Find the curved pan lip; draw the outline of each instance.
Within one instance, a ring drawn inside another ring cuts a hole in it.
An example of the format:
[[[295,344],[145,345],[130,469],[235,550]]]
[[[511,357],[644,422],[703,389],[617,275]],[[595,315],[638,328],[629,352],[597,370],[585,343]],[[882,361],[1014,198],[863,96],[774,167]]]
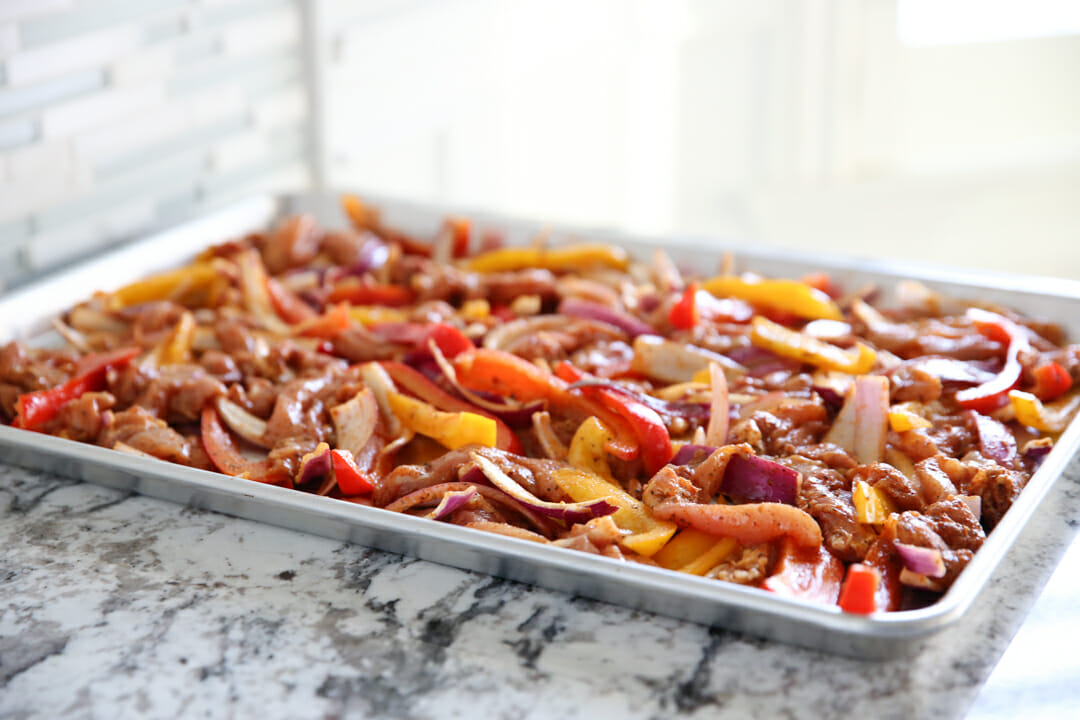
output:
[[[750,588],[491,534],[122,453],[94,446],[0,425],[0,447],[7,462],[188,505],[550,588],[634,608],[760,635],[781,641],[863,658],[887,657],[911,651],[917,642],[956,623],[973,603],[1029,519],[1080,447],[1080,422],[1074,420],[1006,515],[948,592],[932,605],[919,609],[864,617]],[[43,337],[53,316],[89,294],[183,262],[208,245],[262,227],[287,211],[314,210],[326,222],[338,221],[335,194],[258,196],[121,248],[88,263],[45,278],[0,299],[0,340]],[[825,268],[872,280],[916,279],[957,295],[975,291],[1023,309],[1052,307],[1065,319],[1080,317],[1080,282],[904,265],[899,275],[894,264],[853,259],[810,257],[786,251],[739,248],[739,254],[762,272],[803,272]],[[726,248],[696,240],[652,239],[609,231],[553,227],[552,235],[589,236],[644,250],[660,241],[675,255],[699,256],[704,252],[718,256]],[[424,206],[375,197],[374,201],[394,222],[402,217],[415,224],[433,223],[459,209]],[[510,228],[523,237],[547,226],[483,213],[468,213],[481,226]]]

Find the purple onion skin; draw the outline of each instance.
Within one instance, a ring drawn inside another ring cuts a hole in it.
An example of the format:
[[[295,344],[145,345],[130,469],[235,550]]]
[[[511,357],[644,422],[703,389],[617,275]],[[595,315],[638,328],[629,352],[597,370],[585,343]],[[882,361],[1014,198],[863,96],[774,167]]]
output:
[[[326,477],[332,471],[332,459],[330,450],[328,449],[323,452],[311,458],[303,464],[298,484],[303,485],[318,479]]]
[[[844,396],[832,387],[815,385],[812,388],[822,399],[828,408],[832,410],[838,410],[842,407],[844,400]]]
[[[797,471],[770,460],[754,456],[736,455],[731,457],[725,470],[720,489],[722,493],[742,502],[773,502],[795,505],[798,497],[800,475]]]
[[[436,520],[441,520],[451,515],[466,504],[477,494],[475,490],[471,490],[447,493],[445,504],[441,503],[437,513],[430,518]]]
[[[1023,455],[1026,460],[1033,463],[1037,468],[1042,462],[1052,449],[1051,445],[1040,445],[1032,446],[1029,444],[1025,449]]]

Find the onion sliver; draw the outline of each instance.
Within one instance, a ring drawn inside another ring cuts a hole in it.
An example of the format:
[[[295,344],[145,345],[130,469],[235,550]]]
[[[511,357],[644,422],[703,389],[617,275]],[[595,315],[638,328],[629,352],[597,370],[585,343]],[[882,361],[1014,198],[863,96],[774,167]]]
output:
[[[706,441],[709,445],[718,446],[726,444],[730,420],[729,415],[730,409],[726,377],[720,365],[714,362],[709,364],[710,383],[712,398],[710,410],[710,417],[706,432]]]
[[[1000,465],[1007,468],[1013,467],[1017,454],[1017,446],[1015,437],[1001,422],[991,417],[972,410],[966,411],[969,418],[974,421],[978,435],[981,455],[995,461]]]
[[[543,501],[530,493],[519,485],[491,461],[477,453],[470,453],[471,460],[476,464],[487,479],[496,487],[534,511],[545,516],[560,519],[572,524],[585,522],[593,518],[608,515],[617,511],[618,507],[602,498],[585,502],[571,503]]]
[[[687,382],[691,381],[696,373],[709,367],[710,362],[716,362],[722,366],[730,379],[735,376],[745,374],[745,368],[725,356],[697,347],[664,339],[659,337],[642,335],[635,339],[633,345],[634,355],[631,366],[633,370],[668,383]]]
[[[913,573],[932,578],[940,578],[946,574],[946,567],[940,550],[902,543],[894,542],[895,547],[903,562],[905,568]]]
[[[373,392],[369,387],[365,387],[351,399],[329,409],[335,429],[336,447],[348,450],[355,456],[360,454],[375,430],[379,411],[378,403]]]
[[[430,512],[423,517],[430,519],[437,520],[441,520],[447,517],[468,503],[478,493],[474,487],[470,487],[464,490],[456,490],[447,492],[443,497],[439,504]]]
[[[625,312],[603,304],[577,298],[571,297],[563,300],[558,307],[558,312],[563,315],[599,321],[612,325],[626,332],[632,339],[642,335],[658,335],[657,331],[649,325]]]
[[[219,415],[228,427],[234,432],[248,441],[263,448],[270,447],[264,440],[267,428],[266,422],[250,413],[240,406],[223,396],[217,396],[215,403]]]
[[[320,443],[315,450],[303,456],[301,460],[301,465],[297,484],[303,485],[320,478],[324,478],[332,473],[333,467],[331,451],[327,443]]]

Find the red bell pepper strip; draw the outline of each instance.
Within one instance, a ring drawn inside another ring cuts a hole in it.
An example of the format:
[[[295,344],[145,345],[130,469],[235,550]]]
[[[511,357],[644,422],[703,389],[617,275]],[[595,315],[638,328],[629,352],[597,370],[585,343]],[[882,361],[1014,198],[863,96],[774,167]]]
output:
[[[823,543],[818,547],[799,546],[791,537],[785,537],[781,544],[779,557],[774,574],[763,581],[762,588],[778,594],[829,605],[836,604],[844,574],[844,564],[832,554]]]
[[[332,467],[337,484],[342,493],[349,496],[361,495],[370,493],[375,489],[375,485],[360,471],[350,454],[334,449],[331,453]]]
[[[1034,369],[1033,373],[1035,380],[1035,385],[1031,392],[1044,402],[1049,402],[1063,395],[1072,385],[1072,379],[1068,371],[1061,365],[1053,360],[1039,365]]]
[[[203,408],[200,425],[202,442],[208,456],[215,467],[224,474],[244,478],[263,483],[281,485],[291,487],[293,479],[281,471],[272,471],[269,459],[261,461],[251,461],[241,454],[228,430],[223,425],[216,409],[211,403]]]
[[[403,363],[395,361],[385,361],[380,363],[397,385],[415,395],[425,402],[444,412],[468,412],[491,418],[496,421],[496,447],[515,454],[523,454],[523,448],[519,439],[503,421],[486,411],[445,391],[418,371]]]
[[[881,582],[881,573],[875,568],[864,564],[856,563],[849,566],[846,576],[841,587],[837,603],[841,609],[846,612],[860,614],[870,614],[877,611],[877,596],[878,588]]]
[[[653,474],[670,461],[674,453],[669,433],[661,417],[656,411],[631,397],[602,387],[586,387],[581,389],[583,393],[596,399],[610,410],[621,415],[629,422],[638,438],[642,459],[649,474]],[[556,368],[556,373],[563,381],[574,383],[589,378],[585,373],[567,362],[561,362]]]
[[[753,309],[747,302],[734,298],[718,298],[702,290],[697,282],[693,282],[687,288],[681,297],[673,306],[669,314],[669,320],[674,327],[685,330],[691,329],[704,320],[709,321],[723,320],[740,323],[748,322],[753,316]]]
[[[692,282],[685,290],[679,300],[673,305],[669,314],[669,321],[674,327],[685,330],[691,329],[697,325],[700,319],[696,299],[699,286],[698,282]]]
[[[1030,349],[1030,344],[1025,330],[1010,320],[998,314],[976,308],[969,308],[966,315],[983,335],[1007,345],[1005,366],[995,377],[980,385],[962,390],[956,393],[956,400],[963,407],[983,413],[990,413],[1008,403],[1008,393],[1019,384],[1022,374],[1022,367],[1019,361],[1019,354]]]
[[[330,292],[328,299],[332,302],[347,302],[354,305],[376,305],[398,307],[411,304],[413,300],[413,292],[407,288],[396,285],[365,282],[355,278],[348,278],[337,283]]]
[[[423,343],[421,349],[426,349],[428,341],[433,341],[447,359],[453,359],[464,351],[475,349],[474,343],[455,326],[445,323],[436,323],[431,326]]]
[[[272,277],[267,277],[266,284],[271,303],[280,317],[287,322],[295,324],[310,320],[318,314],[298,296],[278,280]]]
[[[453,258],[461,258],[467,256],[469,252],[471,229],[471,221],[467,218],[457,217],[446,219],[446,226],[452,234],[451,248]]]
[[[105,388],[107,372],[110,368],[119,367],[128,363],[142,351],[137,347],[128,347],[104,353],[91,355],[82,359],[76,367],[74,377],[62,384],[49,389],[31,392],[19,396],[17,404],[17,426],[27,429],[33,429],[53,419],[64,405],[87,392],[97,391]]]
[[[619,414],[611,411],[605,406],[581,395],[569,392],[564,381],[521,357],[502,351],[478,347],[460,354],[453,362],[458,381],[470,390],[493,393],[502,397],[510,397],[522,402],[546,400],[553,410],[579,414],[584,419],[594,415],[613,432],[615,439],[607,444],[607,451],[624,460],[631,460],[638,456],[639,450],[633,427]]]

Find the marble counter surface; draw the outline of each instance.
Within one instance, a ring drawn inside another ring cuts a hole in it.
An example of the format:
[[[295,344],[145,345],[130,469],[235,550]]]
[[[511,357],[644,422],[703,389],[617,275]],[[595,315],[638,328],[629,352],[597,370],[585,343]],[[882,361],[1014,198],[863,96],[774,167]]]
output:
[[[831,656],[441,566],[0,464],[0,718],[233,717],[546,718],[783,717],[963,718],[1074,536],[1080,515],[1080,465],[1074,461],[968,615],[958,625],[927,641],[913,656],[875,663]],[[993,713],[1024,697],[1025,686],[986,687],[974,713]],[[1037,615],[1055,623],[1071,613],[1071,628],[1080,627],[1080,597]],[[1042,691],[1076,707],[1080,693],[1067,676]],[[1044,632],[1041,643],[1074,643],[1077,638]],[[1080,552],[1071,552],[1070,560],[1080,572]]]

